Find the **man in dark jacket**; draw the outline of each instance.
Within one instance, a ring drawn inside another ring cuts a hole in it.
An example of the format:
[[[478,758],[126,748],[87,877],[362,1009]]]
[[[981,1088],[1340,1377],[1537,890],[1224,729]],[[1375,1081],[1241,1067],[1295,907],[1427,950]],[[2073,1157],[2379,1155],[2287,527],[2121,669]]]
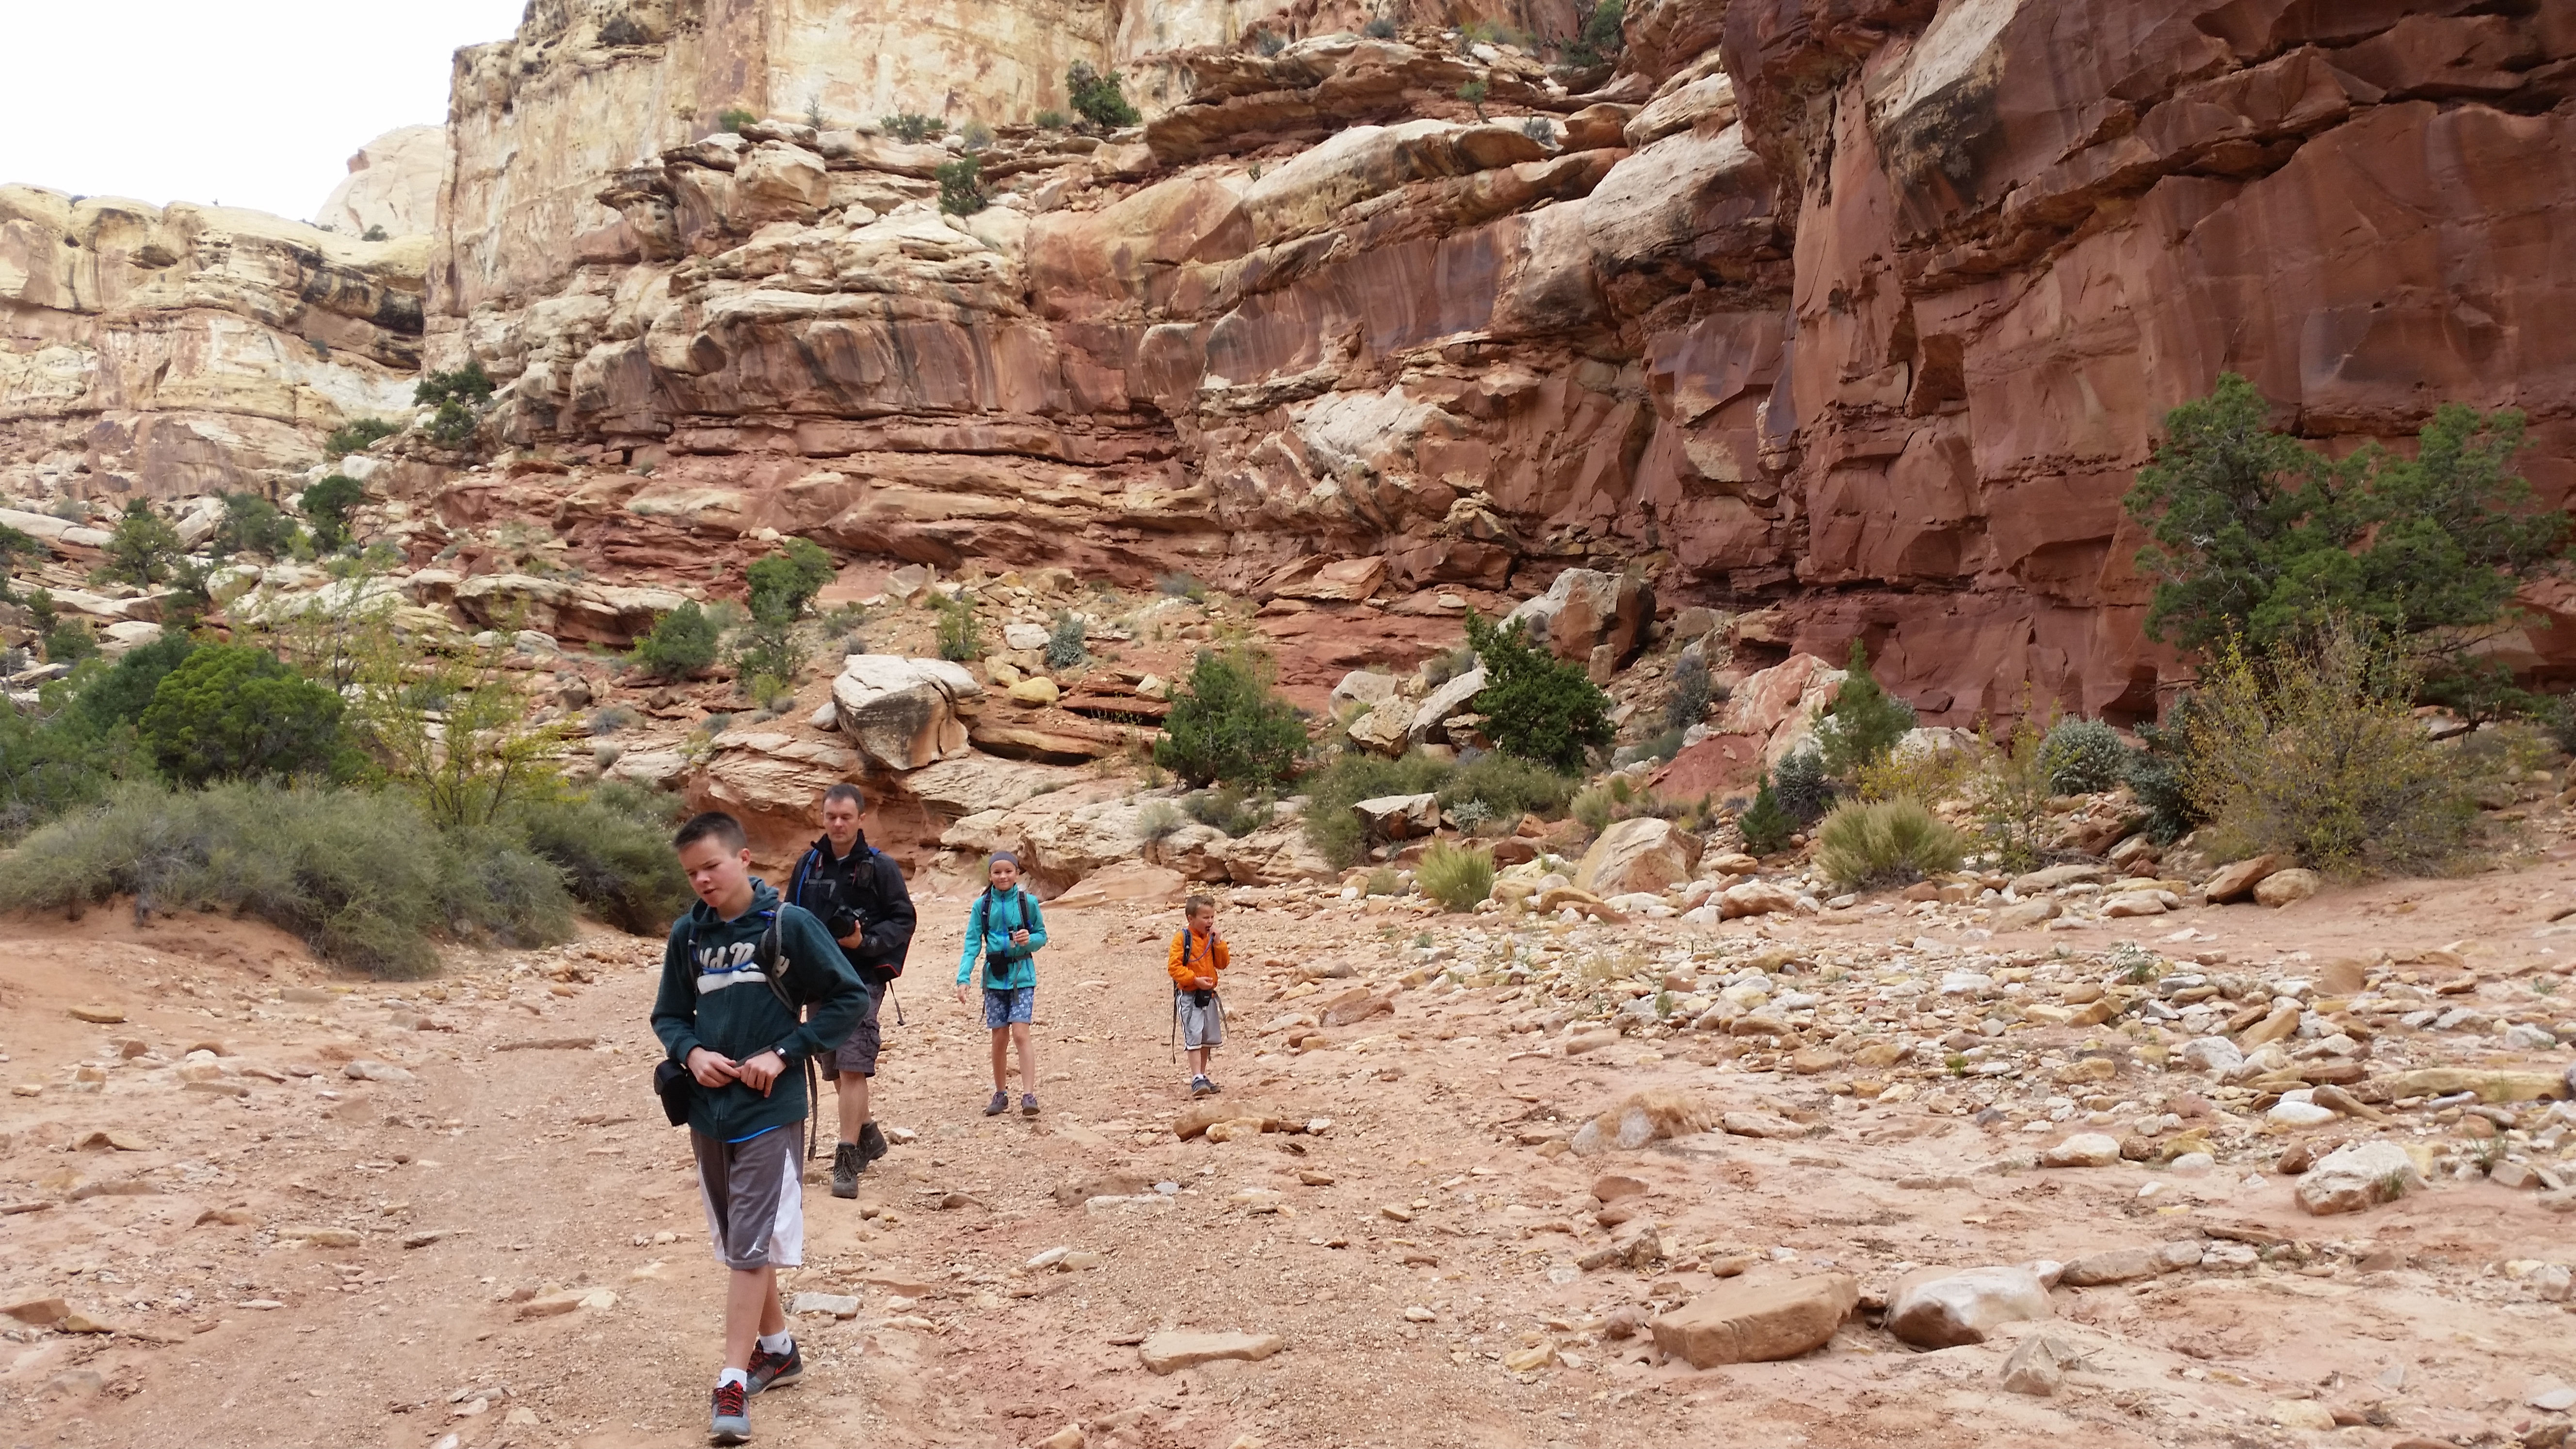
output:
[[[695,1082],[687,1119],[716,1253],[730,1272],[725,1317],[725,1358],[714,1395],[712,1438],[719,1444],[739,1444],[749,1437],[746,1396],[800,1377],[802,1362],[777,1298],[777,1269],[802,1264],[801,1124],[810,1108],[799,1063],[830,1051],[867,1007],[868,994],[821,923],[748,874],[750,854],[741,824],[730,815],[711,812],[694,817],[679,830],[674,845],[700,903],[672,927],[651,1023],[671,1059]]]
[[[901,974],[917,919],[899,866],[867,843],[859,825],[867,804],[858,788],[843,782],[828,789],[821,804],[825,832],[799,861],[789,881],[788,900],[821,918],[869,993],[869,1004],[838,1049],[821,1059],[822,1075],[835,1083],[840,1125],[830,1188],[835,1197],[855,1198],[859,1173],[889,1150],[887,1140],[871,1115],[871,1087],[881,1043],[880,1008],[892,981]]]

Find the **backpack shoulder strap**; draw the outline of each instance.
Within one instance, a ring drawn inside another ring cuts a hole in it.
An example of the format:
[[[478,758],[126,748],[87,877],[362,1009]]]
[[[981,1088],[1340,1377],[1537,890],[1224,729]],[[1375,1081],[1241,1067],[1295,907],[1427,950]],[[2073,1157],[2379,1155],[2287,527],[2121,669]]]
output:
[[[769,922],[756,949],[755,961],[774,995],[794,1015],[801,1010],[785,987],[781,926],[787,905],[782,902],[781,906],[770,914]]]

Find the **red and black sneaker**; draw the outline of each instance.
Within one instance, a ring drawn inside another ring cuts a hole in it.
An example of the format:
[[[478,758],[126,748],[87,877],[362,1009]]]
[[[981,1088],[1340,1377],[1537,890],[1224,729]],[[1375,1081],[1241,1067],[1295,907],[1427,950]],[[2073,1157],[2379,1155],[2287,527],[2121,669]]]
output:
[[[747,1370],[751,1392],[757,1394],[770,1387],[795,1383],[801,1376],[803,1369],[800,1347],[791,1339],[787,1352],[783,1354],[772,1353],[755,1345]]]
[[[728,1381],[717,1385],[712,1396],[711,1442],[720,1445],[735,1445],[747,1442],[752,1435],[747,1412],[747,1387],[743,1383]]]

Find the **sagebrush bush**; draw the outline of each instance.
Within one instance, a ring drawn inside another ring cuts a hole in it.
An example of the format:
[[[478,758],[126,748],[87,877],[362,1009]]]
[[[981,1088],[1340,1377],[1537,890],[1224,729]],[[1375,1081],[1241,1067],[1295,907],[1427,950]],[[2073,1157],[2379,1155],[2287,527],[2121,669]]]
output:
[[[1202,651],[1188,678],[1174,694],[1154,760],[1193,788],[1220,782],[1241,789],[1260,789],[1295,776],[1308,746],[1306,730],[1294,707],[1273,690],[1271,667],[1266,659],[1249,654],[1225,655]]]
[[[1269,821],[1272,806],[1266,801],[1248,800],[1239,789],[1227,789],[1196,791],[1183,799],[1183,807],[1189,816],[1201,824],[1217,829],[1231,838],[1239,838],[1248,835]]]
[[[1966,852],[1966,840],[1958,831],[1936,818],[1919,800],[1903,796],[1883,801],[1854,801],[1843,804],[1826,817],[1816,832],[1816,863],[1830,881],[1847,890],[1907,885],[1928,876],[1957,870]]]
[[[411,977],[434,969],[436,936],[480,932],[508,945],[527,946],[569,939],[573,903],[554,870],[504,832],[442,833],[404,795],[232,782],[193,792],[140,783],[118,787],[101,806],[61,818],[0,860],[0,910],[79,909],[130,895],[138,912],[213,909],[257,917],[299,936],[324,958],[382,977]]]
[[[580,792],[551,793],[520,802],[506,820],[525,842],[527,850],[559,872],[560,885],[602,922],[635,935],[661,935],[695,897],[668,844],[669,834],[681,810],[677,798],[641,786],[611,782]]]
[[[2216,653],[2182,722],[2185,793],[2208,819],[2211,844],[2224,858],[2267,851],[2293,857],[2303,866],[2343,875],[2379,872],[2420,873],[2455,867],[2471,855],[2479,829],[2477,794],[2491,778],[2480,755],[2433,742],[2410,711],[2418,677],[2386,638],[2368,625],[2338,618],[2319,629],[2305,645],[2278,644],[2258,658],[2231,640]]]
[[[1666,730],[1677,732],[1685,731],[1700,722],[1712,700],[1713,690],[1709,668],[1703,655],[1694,652],[1682,654],[1676,664],[1672,676],[1672,693],[1667,703],[1664,720]]]
[[[984,651],[980,625],[974,613],[971,602],[962,597],[953,599],[934,595],[931,606],[937,615],[935,630],[937,651],[940,658],[949,662],[964,663],[980,658]]]
[[[1966,794],[1978,763],[1975,752],[1969,748],[1930,744],[1895,749],[1886,758],[1859,771],[1855,781],[1859,798],[1876,801],[1905,796],[1932,803]]]
[[[715,621],[694,601],[688,601],[658,617],[651,632],[637,641],[628,659],[648,676],[676,682],[702,672],[712,665],[717,655],[719,632]]]
[[[1147,803],[1140,814],[1140,832],[1149,842],[1159,842],[1178,832],[1189,822],[1183,811],[1168,800],[1158,800]]]
[[[2072,718],[2062,721],[2047,733],[2040,750],[2040,767],[2046,772],[2051,790],[2060,795],[2095,793],[2112,789],[2127,776],[2132,752],[2109,725],[2097,720]]]
[[[1046,664],[1050,669],[1064,670],[1080,665],[1088,656],[1086,641],[1087,628],[1085,619],[1068,610],[1059,610],[1054,617],[1043,655]]]
[[[1422,892],[1451,912],[1469,911],[1490,896],[1496,868],[1490,848],[1462,848],[1443,841],[1431,844],[1415,868],[1415,882]]]
[[[1772,776],[1777,803],[1801,828],[1821,818],[1833,805],[1837,794],[1821,755],[1816,750],[1800,750],[1782,758]]]
[[[1456,767],[1436,789],[1444,810],[1481,805],[1486,817],[1516,822],[1522,814],[1535,814],[1546,820],[1563,816],[1580,783],[1538,762],[1498,752],[1485,752]]]
[[[1359,801],[1387,796],[1438,793],[1451,778],[1457,767],[1413,750],[1393,760],[1356,752],[1346,753],[1304,777],[1299,786],[1308,798],[1303,820],[1308,838],[1332,865],[1344,868],[1360,860],[1365,848],[1365,827],[1349,808]]]

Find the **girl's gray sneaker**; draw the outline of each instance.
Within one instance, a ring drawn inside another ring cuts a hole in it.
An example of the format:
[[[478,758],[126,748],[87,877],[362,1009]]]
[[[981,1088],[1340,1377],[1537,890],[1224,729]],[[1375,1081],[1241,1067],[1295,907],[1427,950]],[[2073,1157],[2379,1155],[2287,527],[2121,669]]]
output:
[[[1021,1099],[1020,1110],[1023,1116],[1034,1117],[1040,1115],[1041,1108],[1034,1094],[1024,1094]]]
[[[983,1112],[985,1116],[1001,1115],[1009,1110],[1009,1094],[1005,1091],[996,1090]]]

